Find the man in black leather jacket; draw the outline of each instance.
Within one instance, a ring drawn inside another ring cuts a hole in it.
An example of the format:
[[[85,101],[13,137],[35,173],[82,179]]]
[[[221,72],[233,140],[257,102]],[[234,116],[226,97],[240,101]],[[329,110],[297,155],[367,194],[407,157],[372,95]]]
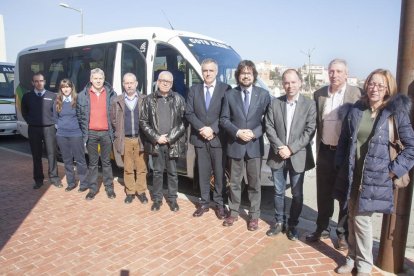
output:
[[[151,207],[151,211],[158,211],[162,203],[163,194],[162,190],[163,184],[163,172],[167,168],[168,180],[168,195],[167,202],[174,213],[180,209],[177,203],[178,179],[176,165],[176,161],[179,156],[185,152],[185,127],[184,122],[185,100],[177,93],[171,90],[173,82],[173,75],[168,71],[164,71],[159,74],[157,82],[158,89],[152,94],[148,96],[144,99],[143,106],[140,117],[140,127],[146,138],[144,144],[145,151],[152,156],[153,164],[153,203]]]

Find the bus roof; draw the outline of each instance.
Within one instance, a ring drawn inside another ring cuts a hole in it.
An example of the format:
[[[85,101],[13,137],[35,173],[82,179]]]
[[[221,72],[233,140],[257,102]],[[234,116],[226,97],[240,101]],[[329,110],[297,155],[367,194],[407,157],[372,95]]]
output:
[[[91,45],[112,42],[136,39],[145,39],[150,40],[150,39],[162,41],[168,41],[177,36],[185,36],[211,40],[226,44],[225,42],[203,35],[196,33],[178,30],[173,30],[160,27],[139,27],[135,28],[131,28],[100,33],[88,35],[80,35],[82,34],[48,40],[43,44],[28,47],[19,52],[18,56],[31,52],[35,52],[45,50],[76,47],[86,45]]]

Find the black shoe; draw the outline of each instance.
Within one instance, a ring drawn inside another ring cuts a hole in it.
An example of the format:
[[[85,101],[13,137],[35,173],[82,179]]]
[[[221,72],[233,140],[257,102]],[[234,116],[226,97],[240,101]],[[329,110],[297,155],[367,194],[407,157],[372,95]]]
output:
[[[142,204],[147,204],[148,202],[148,200],[145,193],[141,193],[143,194],[138,194],[137,197]]]
[[[171,211],[175,212],[179,211],[179,206],[176,201],[171,201],[173,202],[169,202],[169,206]]]
[[[289,240],[295,241],[299,239],[298,233],[296,229],[296,227],[289,227],[287,231],[287,236]]]
[[[96,193],[92,192],[90,192],[86,195],[85,199],[88,200],[93,200],[95,197]]]
[[[39,182],[35,183],[35,185],[33,187],[33,189],[38,189],[42,187],[43,186],[43,182]]]
[[[109,199],[113,199],[116,198],[116,195],[113,190],[108,190],[110,191],[106,191],[107,195],[107,196]]]
[[[86,192],[84,191],[88,190],[88,188],[82,187],[81,186],[78,190],[79,193]]]
[[[125,199],[124,201],[126,204],[130,204],[133,200],[135,196],[136,195],[130,194],[128,194]]]
[[[328,239],[330,236],[328,231],[324,230],[325,231],[316,231],[306,236],[306,241],[311,242],[315,242],[320,240],[321,239]]]
[[[76,188],[76,185],[72,186],[68,186],[65,190],[67,192],[69,192]]]
[[[55,179],[57,180],[52,180],[50,181],[52,185],[53,185],[58,188],[62,188],[63,186],[60,179]]]
[[[277,223],[269,229],[266,233],[267,236],[274,236],[278,234],[283,231],[284,226],[283,223],[279,222],[280,223]]]
[[[162,202],[154,201],[151,207],[151,211],[159,211],[162,204]]]

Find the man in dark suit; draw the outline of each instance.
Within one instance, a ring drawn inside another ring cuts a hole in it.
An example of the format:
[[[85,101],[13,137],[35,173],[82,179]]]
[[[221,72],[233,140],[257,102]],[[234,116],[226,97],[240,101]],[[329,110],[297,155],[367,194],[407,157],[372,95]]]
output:
[[[314,101],[300,94],[301,84],[301,78],[298,72],[293,69],[287,69],[282,76],[282,82],[286,95],[280,97],[272,101],[268,109],[266,116],[266,133],[270,143],[270,148],[267,163],[272,171],[274,186],[275,217],[276,223],[265,233],[269,236],[276,235],[286,229],[286,217],[284,213],[285,207],[285,195],[287,174],[289,173],[292,196],[292,200],[288,222],[287,237],[291,240],[298,240],[298,234],[296,229],[303,206],[303,184],[305,171],[311,169],[315,166],[310,143],[314,136],[316,129],[316,107]]]
[[[316,176],[317,188],[317,203],[318,209],[317,230],[306,237],[307,242],[313,242],[317,241],[321,238],[330,238],[330,232],[329,221],[333,214],[334,210],[334,197],[333,193],[336,182],[344,178],[342,172],[343,168],[338,171],[335,167],[335,155],[342,124],[348,110],[347,105],[355,103],[361,97],[361,89],[347,84],[348,71],[347,62],[342,59],[334,59],[329,63],[328,70],[330,85],[317,90],[314,94],[314,99],[316,103],[317,113],[317,137],[316,141],[317,151]],[[336,230],[338,237],[337,250],[346,250],[348,247],[346,239],[347,227],[346,223],[347,219],[347,210],[344,208],[346,199],[346,194],[338,197],[340,210],[338,218],[338,225]]]
[[[220,219],[225,219],[225,214],[223,200],[224,162],[222,147],[223,139],[223,135],[219,125],[219,119],[222,102],[225,92],[232,87],[216,80],[218,69],[218,65],[216,61],[212,59],[204,59],[201,65],[204,82],[203,84],[196,84],[191,87],[188,96],[186,106],[186,119],[191,125],[191,131],[190,142],[194,145],[197,159],[198,173],[198,177],[201,197],[196,210],[193,214],[194,217],[199,217],[209,210],[210,196],[210,183],[211,171],[213,171],[214,177],[214,185],[213,200],[215,204],[215,210],[216,216]]]
[[[229,203],[230,213],[223,223],[223,226],[232,226],[234,222],[238,219],[241,196],[241,184],[244,174],[248,185],[248,193],[250,204],[248,230],[253,231],[258,230],[258,220],[260,216],[261,187],[260,178],[262,156],[264,155],[263,132],[264,132],[263,117],[270,102],[270,95],[267,91],[254,85],[257,79],[257,71],[253,62],[248,60],[243,60],[239,64],[234,75],[239,86],[225,93],[220,120],[221,125],[227,133],[227,156],[230,160],[230,194]]]

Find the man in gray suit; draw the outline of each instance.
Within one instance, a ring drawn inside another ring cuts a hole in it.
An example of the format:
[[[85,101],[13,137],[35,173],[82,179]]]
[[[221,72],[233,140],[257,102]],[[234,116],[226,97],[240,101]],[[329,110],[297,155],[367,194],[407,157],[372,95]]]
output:
[[[197,158],[198,175],[198,179],[200,187],[200,200],[196,210],[193,214],[194,217],[199,217],[209,210],[210,196],[210,179],[212,170],[214,175],[214,185],[213,200],[215,204],[215,210],[216,216],[220,219],[225,219],[225,212],[223,200],[224,161],[222,148],[224,136],[219,125],[219,119],[224,93],[232,87],[216,80],[218,69],[218,63],[214,60],[209,58],[202,61],[201,65],[204,84],[196,84],[191,87],[187,99],[185,116],[191,127],[190,143],[194,145]]]
[[[334,59],[329,64],[328,69],[330,85],[317,90],[314,94],[318,116],[317,117],[317,137],[316,141],[317,151],[316,177],[317,187],[317,203],[318,209],[317,228],[315,232],[307,236],[306,240],[310,242],[318,241],[321,238],[330,238],[330,232],[329,221],[333,214],[334,210],[334,198],[333,194],[335,183],[343,179],[343,175],[335,167],[335,155],[343,121],[346,115],[349,105],[355,103],[361,96],[361,89],[347,84],[348,70],[346,61],[342,59]],[[339,201],[340,210],[338,220],[338,225],[336,230],[338,237],[337,250],[346,250],[348,247],[346,239],[347,227],[347,210],[345,209],[346,195],[336,196]]]
[[[253,62],[248,60],[244,60],[239,63],[235,73],[235,77],[238,83],[238,87],[225,93],[220,119],[220,123],[228,135],[227,137],[227,156],[230,160],[230,194],[229,203],[230,213],[223,223],[223,226],[232,226],[234,222],[238,219],[241,196],[241,183],[245,173],[248,184],[248,193],[250,204],[248,230],[253,231],[258,230],[258,220],[260,216],[261,187],[260,178],[262,156],[264,155],[263,132],[264,132],[263,117],[270,102],[270,95],[267,91],[254,85],[257,79],[257,71]]]
[[[311,169],[315,166],[310,143],[314,136],[316,129],[316,107],[314,101],[300,94],[301,84],[301,78],[298,72],[293,69],[287,69],[282,76],[282,82],[286,95],[280,97],[272,101],[268,109],[266,116],[266,133],[270,143],[270,148],[267,163],[272,171],[274,186],[274,193],[275,215],[276,223],[265,233],[269,236],[277,235],[286,228],[286,217],[284,213],[285,207],[285,196],[287,173],[289,173],[292,196],[292,200],[288,222],[287,237],[291,240],[298,240],[298,234],[296,229],[303,206],[303,184],[305,171]]]

